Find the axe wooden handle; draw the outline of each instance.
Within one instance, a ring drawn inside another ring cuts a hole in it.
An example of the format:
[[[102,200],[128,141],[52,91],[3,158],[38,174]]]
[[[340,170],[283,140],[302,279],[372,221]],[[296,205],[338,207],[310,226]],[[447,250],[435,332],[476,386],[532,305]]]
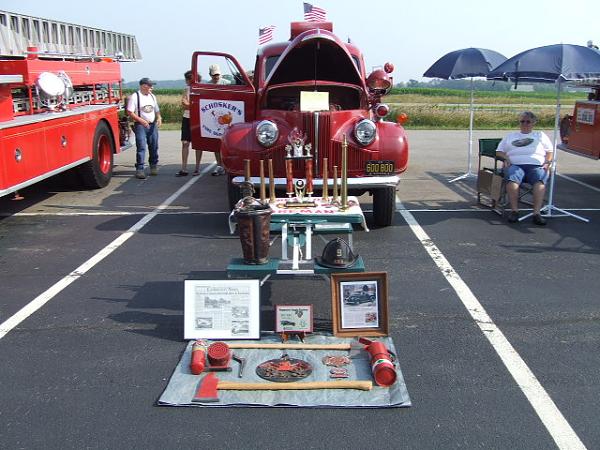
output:
[[[329,381],[305,382],[266,383],[222,381],[218,380],[217,389],[222,390],[305,390],[328,389],[352,389],[368,391],[372,389],[372,381],[353,381],[349,380]]]
[[[272,343],[268,344],[252,343],[228,343],[228,346],[233,349],[292,349],[315,350],[343,350],[348,351],[352,349],[352,344],[314,344],[292,343],[287,344],[285,343]]]

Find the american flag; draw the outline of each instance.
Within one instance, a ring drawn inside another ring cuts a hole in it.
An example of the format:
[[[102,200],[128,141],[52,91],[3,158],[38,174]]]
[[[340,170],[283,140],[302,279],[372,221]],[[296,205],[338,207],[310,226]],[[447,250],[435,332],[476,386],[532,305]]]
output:
[[[326,21],[326,12],[324,9],[314,6],[309,3],[304,3],[304,20],[306,21],[313,22]]]
[[[258,45],[262,45],[272,40],[273,38],[273,32],[276,27],[274,25],[270,25],[263,28],[259,28],[259,32]]]

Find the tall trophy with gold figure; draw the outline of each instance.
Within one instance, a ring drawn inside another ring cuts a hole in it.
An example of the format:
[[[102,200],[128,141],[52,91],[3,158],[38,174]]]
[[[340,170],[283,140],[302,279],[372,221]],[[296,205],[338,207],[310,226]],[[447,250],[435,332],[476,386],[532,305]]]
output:
[[[294,127],[288,136],[288,143],[285,147],[286,154],[285,158],[286,162],[286,191],[288,198],[286,202],[286,207],[312,207],[317,206],[312,199],[313,191],[313,156],[311,152],[312,147],[311,144],[305,144],[306,138],[306,134],[302,133],[297,127]],[[293,161],[304,161],[305,173],[305,180],[299,179],[294,182],[293,177]]]

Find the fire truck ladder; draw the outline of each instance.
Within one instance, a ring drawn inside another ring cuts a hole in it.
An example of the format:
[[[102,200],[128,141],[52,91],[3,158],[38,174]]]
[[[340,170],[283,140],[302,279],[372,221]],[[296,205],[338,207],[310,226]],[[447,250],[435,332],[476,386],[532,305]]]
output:
[[[143,59],[136,41],[135,36],[62,22],[25,15],[12,13],[0,10],[0,56],[7,57],[25,57],[29,54],[28,47],[36,47],[38,56],[42,58],[71,58],[110,57],[122,61],[135,61]]]

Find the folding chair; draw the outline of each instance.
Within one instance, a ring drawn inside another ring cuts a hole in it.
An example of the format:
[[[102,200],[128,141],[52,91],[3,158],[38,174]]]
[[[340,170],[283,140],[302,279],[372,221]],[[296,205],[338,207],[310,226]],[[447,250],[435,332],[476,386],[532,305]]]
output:
[[[497,138],[485,138],[479,140],[478,182],[477,185],[477,202],[490,208],[499,215],[503,215],[505,210],[508,205],[508,200],[506,192],[506,184],[504,180],[504,160],[496,155],[496,149],[501,139]],[[527,183],[522,183],[519,192],[519,202],[532,206],[533,203],[528,199],[532,194],[533,187]],[[490,198],[488,204],[482,203],[481,198],[482,193]]]
[[[502,199],[504,190],[503,175],[503,160],[496,155],[496,149],[501,139],[499,138],[485,138],[479,140],[477,190],[477,203],[489,207],[495,212],[502,215],[502,210],[498,208]],[[489,203],[482,203],[482,195],[487,196]]]

